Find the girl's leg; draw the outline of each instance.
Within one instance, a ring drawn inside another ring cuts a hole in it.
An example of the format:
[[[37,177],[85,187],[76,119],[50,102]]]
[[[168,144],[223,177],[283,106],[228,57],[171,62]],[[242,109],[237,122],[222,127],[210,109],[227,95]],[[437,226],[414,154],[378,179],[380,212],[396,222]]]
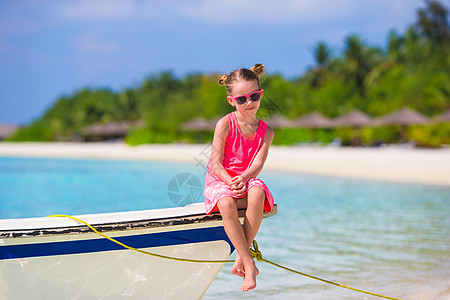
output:
[[[265,193],[264,189],[257,187],[252,187],[248,192],[247,199],[247,207],[243,226],[249,249],[257,233],[262,222],[263,216]]]
[[[258,231],[262,221],[265,196],[265,190],[259,187],[253,187],[248,191],[247,198],[247,207],[243,227],[247,243],[247,249],[250,247]],[[231,270],[232,274],[244,277],[245,273],[242,268],[243,264],[238,252],[236,256],[236,261]],[[257,274],[259,273],[257,269]]]
[[[240,290],[247,291],[256,287],[256,267],[252,257],[251,256],[245,234],[238,217],[236,200],[231,197],[225,197],[220,199],[217,205],[222,217],[225,231],[236,249],[236,250],[240,257],[245,273],[244,280]]]

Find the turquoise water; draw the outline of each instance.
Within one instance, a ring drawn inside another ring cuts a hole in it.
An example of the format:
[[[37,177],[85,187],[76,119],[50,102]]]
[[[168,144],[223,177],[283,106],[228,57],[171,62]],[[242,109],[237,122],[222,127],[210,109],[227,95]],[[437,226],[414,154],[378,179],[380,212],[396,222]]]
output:
[[[268,184],[278,205],[278,215],[264,220],[257,238],[260,249],[264,257],[303,272],[365,290],[405,299],[450,299],[450,188],[315,176],[287,173],[263,171],[260,177]],[[24,158],[0,157],[0,218],[14,218],[43,216],[56,213],[76,214],[110,212],[175,207],[179,203],[168,192],[174,193],[172,182],[180,174],[186,174],[203,182],[204,168],[189,164],[124,161]],[[204,299],[238,299],[245,298],[278,299],[377,299],[371,296],[364,295],[280,270],[259,261],[258,287],[255,291],[244,293],[239,290],[241,278],[229,274],[231,265],[226,265],[206,293]],[[179,189],[176,193],[191,194],[191,198],[183,201],[204,201],[197,191]]]
[[[81,214],[140,210],[173,207],[179,206],[168,197],[168,184],[177,174],[189,172],[203,182],[203,167],[194,167],[188,164],[175,164],[154,162],[60,159],[24,158],[0,157],[0,218],[38,217],[56,213],[69,214]],[[202,201],[198,192],[196,201]]]

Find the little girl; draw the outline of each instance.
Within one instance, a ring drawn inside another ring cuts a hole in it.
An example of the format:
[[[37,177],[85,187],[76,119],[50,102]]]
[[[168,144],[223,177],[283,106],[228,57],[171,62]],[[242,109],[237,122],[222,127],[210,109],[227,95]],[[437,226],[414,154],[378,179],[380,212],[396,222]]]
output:
[[[241,290],[246,291],[256,288],[256,277],[259,272],[251,256],[249,248],[259,229],[263,216],[263,208],[267,213],[273,208],[274,199],[264,182],[256,178],[263,168],[274,134],[272,129],[264,122],[257,118],[256,114],[259,108],[263,92],[260,88],[258,75],[262,74],[265,65],[257,64],[249,70],[244,68],[233,71],[228,75],[222,74],[218,81],[220,85],[225,85],[228,94],[227,101],[237,110],[221,118],[216,124],[212,146],[211,158],[208,163],[204,190],[206,214],[219,210],[222,217],[225,230],[227,234],[237,251],[236,260],[231,270],[233,274],[244,277]],[[239,221],[237,209],[247,206],[243,226]]]

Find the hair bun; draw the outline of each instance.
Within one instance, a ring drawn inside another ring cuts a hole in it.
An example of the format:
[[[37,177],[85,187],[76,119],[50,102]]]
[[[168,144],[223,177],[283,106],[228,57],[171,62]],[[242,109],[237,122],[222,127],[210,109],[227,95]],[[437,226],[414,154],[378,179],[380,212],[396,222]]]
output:
[[[226,85],[226,81],[228,77],[228,76],[229,75],[223,74],[219,77],[218,84],[222,86]]]
[[[255,64],[250,70],[256,74],[258,76],[264,72],[264,68],[265,68],[263,64]]]

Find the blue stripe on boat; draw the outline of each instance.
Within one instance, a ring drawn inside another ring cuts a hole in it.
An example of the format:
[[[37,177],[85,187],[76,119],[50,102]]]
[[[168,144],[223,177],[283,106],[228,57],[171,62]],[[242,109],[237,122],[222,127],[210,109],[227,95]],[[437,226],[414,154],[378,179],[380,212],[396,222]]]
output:
[[[0,260],[57,255],[63,255],[120,250],[126,250],[123,247],[104,238],[96,239],[70,241],[26,244],[18,245],[8,245],[0,246]],[[214,227],[166,232],[127,236],[117,237],[115,239],[129,246],[136,248],[143,248],[165,246],[223,240],[229,244],[231,250],[230,254],[235,250],[224,230],[223,226]]]

